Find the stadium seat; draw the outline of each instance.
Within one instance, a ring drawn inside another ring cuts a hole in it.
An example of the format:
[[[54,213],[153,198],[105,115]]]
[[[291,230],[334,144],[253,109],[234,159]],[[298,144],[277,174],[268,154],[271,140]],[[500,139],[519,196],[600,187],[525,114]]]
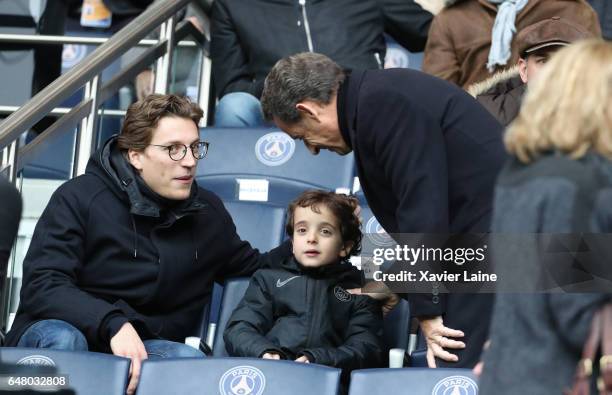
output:
[[[417,343],[415,349],[410,356],[410,367],[426,367],[428,366],[426,357],[427,353],[427,347],[425,339],[420,331],[419,331]]]
[[[98,395],[124,395],[127,385],[130,360],[125,358],[118,357],[111,355],[92,352],[74,352],[45,349],[4,347],[0,349],[0,363],[5,364],[55,366],[58,375],[66,375],[69,387],[75,390],[77,394]]]
[[[386,395],[390,394],[399,395],[478,395],[478,386],[475,378],[470,369],[450,369],[440,368],[436,369],[420,368],[405,368],[401,369],[369,369],[352,371],[349,391],[349,395]]]
[[[409,303],[405,300],[402,299],[398,305],[390,312],[385,316],[383,324],[384,330],[384,336],[383,340],[385,344],[386,349],[397,348],[407,349],[409,344],[410,325],[411,321]]]
[[[258,249],[262,252],[266,252],[280,245],[283,240],[284,233],[285,207],[275,206],[267,203],[255,202],[232,201],[223,203],[230,214],[237,228],[237,232],[242,239],[248,241],[253,247]],[[219,323],[220,307],[223,289],[222,285],[215,283],[212,294],[208,312],[204,315],[204,321],[202,325],[203,330],[208,330],[211,323]],[[205,334],[199,336],[206,338]]]
[[[69,179],[74,157],[74,145],[76,129],[68,129],[54,135],[38,145],[28,156],[31,160],[28,165],[23,168],[23,176],[26,178],[32,178],[56,180],[65,180]]]
[[[373,264],[371,260],[374,248],[383,248],[395,245],[395,241],[386,233],[372,213],[368,206],[364,204],[365,200],[357,194],[360,200],[363,231],[364,235],[362,242],[361,263],[361,267],[367,279],[371,279],[373,275],[374,270],[379,270],[379,267]],[[393,348],[401,348],[407,350],[409,346],[411,323],[410,308],[409,303],[403,299],[384,319],[383,325],[384,329],[384,337],[383,339],[386,351]],[[385,358],[388,358],[388,352],[385,352]]]
[[[244,240],[248,241],[253,247],[258,249],[262,252],[266,252],[278,246],[282,243],[284,236],[285,206],[280,207],[265,203],[253,202],[230,201],[224,203],[236,226],[238,235]]]
[[[299,141],[295,141],[279,130],[268,128],[202,128],[200,137],[211,144],[207,158],[199,162],[196,177],[199,185],[216,193],[225,201],[251,201],[270,202],[279,206],[285,206],[305,189],[343,190],[350,191],[354,176],[354,160],[352,154],[342,156],[323,150],[316,158]]]
[[[244,295],[249,284],[249,278],[240,278],[226,282],[223,291],[220,311],[215,333],[213,347],[213,356],[218,357],[224,357],[228,356],[223,338],[223,332],[225,329],[232,313]]]
[[[136,395],[186,394],[258,395],[262,394],[271,395],[337,395],[341,370],[313,364],[302,364],[291,361],[277,361],[247,358],[206,358],[194,360],[174,359],[144,361]]]

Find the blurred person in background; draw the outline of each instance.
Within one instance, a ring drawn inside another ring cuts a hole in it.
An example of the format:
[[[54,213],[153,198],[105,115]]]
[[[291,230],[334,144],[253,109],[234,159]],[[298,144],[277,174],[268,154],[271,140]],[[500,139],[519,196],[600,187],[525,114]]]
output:
[[[584,39],[593,38],[591,34],[580,26],[569,22],[559,17],[553,17],[533,24],[520,31],[516,38],[519,54],[519,59],[516,66],[508,70],[497,73],[488,79],[471,87],[467,90],[506,127],[515,119],[519,112],[522,100],[528,83],[533,81],[554,53],[573,42]]]
[[[539,234],[612,233],[612,68],[612,44],[597,39],[571,45],[559,51],[542,71],[540,76],[530,85],[519,116],[505,135],[506,148],[512,156],[501,172],[496,187],[491,230],[496,233]],[[482,394],[513,395],[521,393],[532,395],[560,394],[570,385],[586,339],[594,312],[603,304],[612,301],[612,294],[594,290],[589,293],[564,293],[568,288],[561,292],[530,294],[497,294],[490,334],[490,348],[485,352],[483,370],[479,385]],[[513,262],[514,256],[498,256],[503,261]],[[603,267],[609,263],[609,255],[604,257]]]
[[[435,16],[430,29],[423,64],[423,71],[456,84],[464,88],[486,79],[494,73],[517,63],[519,54],[517,42],[514,38],[516,32],[544,19],[558,16],[568,21],[581,26],[596,37],[602,37],[597,14],[585,0],[445,0],[443,10]]]

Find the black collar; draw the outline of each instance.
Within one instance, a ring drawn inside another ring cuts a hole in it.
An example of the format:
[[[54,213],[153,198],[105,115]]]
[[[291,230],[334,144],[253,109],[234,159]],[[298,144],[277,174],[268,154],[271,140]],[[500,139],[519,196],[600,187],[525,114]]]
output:
[[[353,71],[347,71],[345,79],[340,85],[338,89],[337,100],[337,114],[340,131],[345,142],[352,149],[354,149],[355,143],[355,125],[359,95],[359,91],[365,72],[361,70],[355,70]]]

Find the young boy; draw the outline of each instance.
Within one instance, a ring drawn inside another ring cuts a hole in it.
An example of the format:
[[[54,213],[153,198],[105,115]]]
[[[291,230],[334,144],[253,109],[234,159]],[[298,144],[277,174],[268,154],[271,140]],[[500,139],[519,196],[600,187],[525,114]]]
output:
[[[225,345],[230,355],[235,356],[293,360],[297,362],[321,364],[341,368],[345,379],[351,370],[379,366],[381,362],[381,352],[382,314],[380,305],[370,297],[350,294],[347,290],[360,287],[362,283],[362,273],[348,262],[349,257],[359,253],[361,239],[360,222],[355,213],[358,204],[355,198],[322,191],[307,191],[289,205],[286,229],[292,240],[293,256],[282,262],[279,269],[260,269],[253,276],[243,299],[231,316],[224,334]]]

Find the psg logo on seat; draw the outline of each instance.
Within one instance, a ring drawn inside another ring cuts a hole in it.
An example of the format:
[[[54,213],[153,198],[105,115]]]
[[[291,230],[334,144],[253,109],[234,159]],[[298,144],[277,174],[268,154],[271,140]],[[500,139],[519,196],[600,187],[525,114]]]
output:
[[[26,357],[22,358],[18,361],[17,360],[17,365],[23,365],[44,366],[56,366],[55,362],[51,358],[41,355],[31,355]]]
[[[219,390],[222,395],[261,395],[265,388],[265,376],[260,370],[252,366],[239,366],[229,370],[224,373],[219,382]]]
[[[255,153],[258,160],[265,165],[270,166],[278,166],[287,162],[293,155],[295,151],[295,143],[293,139],[283,132],[272,132],[260,137],[256,143],[255,148]]]
[[[439,381],[435,386],[432,392],[432,395],[478,395],[478,387],[474,380],[470,378],[465,376],[456,375],[447,377]]]
[[[373,244],[384,247],[387,246],[391,246],[395,244],[394,240],[392,238],[385,230],[373,215],[367,222],[365,228],[365,233],[367,237]]]

